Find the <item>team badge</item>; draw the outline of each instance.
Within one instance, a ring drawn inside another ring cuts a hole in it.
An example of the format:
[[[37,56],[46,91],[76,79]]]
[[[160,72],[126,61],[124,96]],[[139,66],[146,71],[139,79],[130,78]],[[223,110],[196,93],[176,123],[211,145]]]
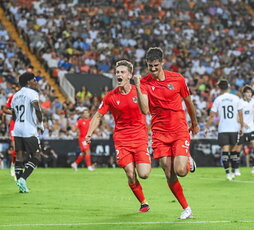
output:
[[[152,88],[153,92],[155,88],[153,85]]]
[[[119,106],[120,102],[121,101],[118,101],[120,100],[116,101]]]
[[[137,97],[134,97],[132,98],[134,103],[137,103],[138,101]]]
[[[170,83],[169,85],[168,83],[168,89],[170,90],[174,90],[174,86]]]

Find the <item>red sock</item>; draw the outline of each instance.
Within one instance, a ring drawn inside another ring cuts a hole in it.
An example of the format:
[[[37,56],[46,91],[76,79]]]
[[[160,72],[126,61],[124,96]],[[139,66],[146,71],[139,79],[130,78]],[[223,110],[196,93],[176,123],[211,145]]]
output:
[[[16,160],[16,150],[13,150],[11,154],[12,154],[12,163],[15,164]]]
[[[137,181],[135,184],[129,184],[129,186],[138,200],[139,200],[140,203],[144,203],[145,199],[145,197],[142,190],[142,186],[140,184],[138,180]]]
[[[83,155],[79,155],[75,162],[77,163],[75,164],[77,164],[81,163],[84,158],[84,156]]]
[[[177,180],[176,182],[170,183],[168,181],[168,185],[170,189],[181,205],[183,209],[187,208],[188,206],[188,204],[184,195],[182,187],[179,181]]]
[[[85,157],[85,159],[87,167],[88,167],[92,165],[91,162],[91,155],[90,154],[86,154]]]

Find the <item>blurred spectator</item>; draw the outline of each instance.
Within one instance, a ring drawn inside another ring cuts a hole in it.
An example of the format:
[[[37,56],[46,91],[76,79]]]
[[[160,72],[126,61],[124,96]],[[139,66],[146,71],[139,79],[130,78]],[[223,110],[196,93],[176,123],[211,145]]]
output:
[[[53,167],[53,168],[57,167],[57,161],[58,157],[56,153],[51,147],[48,141],[44,141],[42,145],[42,150],[41,154],[42,158],[41,164],[44,168]]]
[[[34,1],[30,4],[22,4],[18,1],[3,1],[6,13],[18,24],[18,29],[29,46],[31,50],[59,82],[67,72],[106,73],[113,73],[115,62],[119,59],[125,58],[135,61],[135,72],[143,74],[147,71],[144,59],[145,51],[151,46],[159,46],[165,50],[165,67],[170,70],[180,72],[186,79],[192,93],[192,98],[196,103],[200,124],[204,121],[212,105],[214,98],[221,92],[215,87],[219,78],[225,77],[231,82],[231,93],[235,93],[244,84],[249,83],[254,87],[254,73],[253,68],[254,60],[253,43],[254,27],[253,18],[244,5],[248,4],[252,7],[251,1],[230,0],[220,1],[201,1],[185,0],[181,1],[169,0],[156,1],[152,0],[118,1],[113,0],[105,1],[100,1],[100,8],[95,1]],[[75,118],[74,112],[80,113],[87,106],[92,114],[96,110],[107,89],[102,90],[100,97],[95,97],[85,87],[76,94],[76,103],[67,101],[61,104],[55,96],[52,87],[46,82],[45,78],[38,73],[38,78],[42,91],[40,98],[44,106],[48,129],[44,134],[50,138],[58,137],[59,133],[66,138],[75,134],[71,132]],[[12,85],[17,83],[17,76],[31,66],[29,60],[14,43],[0,22],[0,105],[5,103],[5,99],[11,91]],[[67,122],[64,121],[64,125],[59,124],[60,115],[59,111],[64,111]],[[107,123],[111,128],[112,119],[107,119]],[[98,134],[102,136],[103,130],[98,130]],[[5,119],[5,124],[9,121]],[[216,126],[216,120],[213,125]]]

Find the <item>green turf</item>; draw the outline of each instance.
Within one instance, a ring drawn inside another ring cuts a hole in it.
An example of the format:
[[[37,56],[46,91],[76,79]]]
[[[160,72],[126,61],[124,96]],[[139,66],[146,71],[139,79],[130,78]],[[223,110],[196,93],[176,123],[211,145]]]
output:
[[[31,190],[29,194],[20,194],[14,182],[7,169],[0,170],[0,230],[29,229],[34,230],[43,229],[47,230],[92,229],[100,230],[109,229],[172,229],[196,229],[214,229],[218,230],[233,229],[243,229],[250,230],[254,229],[254,177],[248,168],[241,168],[242,175],[233,182],[226,181],[222,168],[198,168],[197,172],[181,179],[187,199],[193,211],[194,218],[189,220],[176,220],[181,212],[180,206],[169,190],[166,183],[161,168],[154,168],[148,180],[141,180],[146,197],[152,209],[147,213],[137,213],[139,204],[128,187],[126,178],[122,169],[98,169],[92,173],[83,168],[76,172],[71,169],[37,169],[26,182]]]

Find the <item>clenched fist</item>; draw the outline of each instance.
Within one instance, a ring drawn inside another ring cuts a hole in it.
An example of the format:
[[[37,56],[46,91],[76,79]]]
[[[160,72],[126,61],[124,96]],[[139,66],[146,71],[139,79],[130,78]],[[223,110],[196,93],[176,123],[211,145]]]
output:
[[[141,75],[137,74],[136,73],[133,77],[135,85],[137,86],[141,85],[140,84]]]

